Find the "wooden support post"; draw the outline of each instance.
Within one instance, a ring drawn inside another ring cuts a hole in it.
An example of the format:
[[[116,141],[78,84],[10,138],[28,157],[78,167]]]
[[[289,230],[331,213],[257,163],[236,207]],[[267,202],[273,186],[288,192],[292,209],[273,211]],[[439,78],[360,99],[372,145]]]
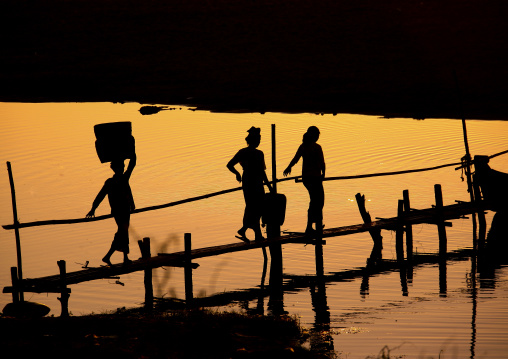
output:
[[[66,264],[65,260],[61,260],[57,262],[60,272],[60,283],[61,297],[57,299],[61,302],[61,316],[59,317],[65,318],[69,317],[68,303],[69,295],[66,283]]]
[[[435,205],[437,225],[438,229],[439,241],[439,255],[446,257],[447,251],[447,242],[446,229],[443,216],[443,199],[441,185],[436,183],[434,187],[435,191],[435,197],[436,205]]]
[[[412,262],[413,258],[413,237],[412,226],[409,222],[405,224],[406,240],[406,256],[409,262]],[[410,208],[410,203],[409,194],[408,190],[404,190],[403,193],[404,213],[406,216],[409,215],[411,209]]]
[[[144,271],[145,300],[145,310],[150,313],[153,309],[154,300],[153,293],[152,270],[152,268],[146,268]],[[138,243],[143,259],[149,260],[151,257],[150,242],[150,238],[146,237],[142,239],[144,240],[139,240]]]
[[[476,179],[473,175],[473,187],[475,203],[474,204],[478,210],[479,234],[478,238],[480,247],[484,247],[485,243],[486,235],[486,221],[484,209],[482,205],[481,206],[481,201],[482,197],[480,188]]]
[[[318,279],[324,275],[324,269],[323,248],[323,244],[322,237],[323,229],[322,220],[316,222],[316,227],[315,250],[316,272]]]
[[[268,305],[274,313],[278,313],[282,311],[283,303],[283,292],[282,288],[283,278],[283,261],[282,248],[281,244],[272,244],[269,246],[270,256],[270,274],[269,281],[270,299]],[[271,144],[272,154],[271,158],[272,162],[272,182],[273,194],[277,194],[276,157],[276,147],[275,124],[271,124]],[[279,223],[275,223],[271,220],[266,225],[267,238],[270,239],[280,237],[281,232]]]
[[[282,283],[283,269],[283,265],[282,246],[279,244],[273,244],[269,246],[271,262],[270,260],[270,277],[269,281],[270,285],[276,288],[281,287]],[[271,124],[271,129],[272,167],[272,183],[273,193],[276,194],[277,190],[276,163],[276,147],[275,124]],[[280,237],[280,224],[271,222],[267,224],[267,237],[270,239]]]
[[[186,304],[189,308],[192,304],[193,298],[193,291],[192,268],[192,263],[191,250],[192,246],[191,241],[191,234],[186,232],[184,236],[185,256],[184,276],[185,282],[185,296]]]
[[[11,272],[12,292],[13,304],[18,304],[20,300],[19,295],[19,283],[17,275],[17,268],[15,267],[11,267]]]
[[[369,224],[373,222],[372,221],[370,214],[366,209],[365,204],[365,196],[359,193],[358,192],[355,196],[360,213],[363,220],[365,224]],[[374,244],[380,251],[382,248],[382,237],[380,229],[373,229],[368,231],[369,232],[374,242]]]
[[[15,190],[11,164],[10,162],[7,162],[7,166],[8,172],[11,191],[11,198],[13,214],[13,222],[14,226],[16,243],[17,259],[17,270],[18,272],[17,277],[20,285],[18,289],[19,289],[19,298],[22,303],[24,300],[24,295],[22,285],[23,279],[22,268],[22,264],[21,247],[19,229],[19,224],[17,210],[17,206]]]
[[[396,250],[397,260],[401,263],[404,259],[404,205],[404,201],[399,199],[398,204],[397,218],[396,241]]]
[[[399,270],[401,285],[402,292],[403,296],[408,296],[407,275],[406,264],[404,260],[404,235],[405,231],[404,212],[404,200],[399,200],[397,213],[398,217],[398,223],[396,231],[396,251],[397,259],[399,266]]]

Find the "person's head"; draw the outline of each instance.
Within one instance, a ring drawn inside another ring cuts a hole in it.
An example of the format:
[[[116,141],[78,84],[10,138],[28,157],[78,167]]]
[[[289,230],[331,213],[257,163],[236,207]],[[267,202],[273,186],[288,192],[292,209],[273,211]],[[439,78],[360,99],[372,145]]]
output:
[[[260,128],[252,127],[247,131],[249,133],[245,139],[247,143],[249,146],[258,147],[260,143],[261,138],[260,131],[261,130]]]
[[[310,126],[307,131],[303,136],[303,142],[306,143],[315,143],[319,139],[320,133],[319,129],[315,126]]]
[[[477,173],[485,171],[490,169],[489,162],[489,157],[487,156],[480,155],[476,155],[475,154],[473,163],[474,163],[475,170]]]
[[[114,173],[117,174],[123,174],[125,166],[124,164],[124,160],[112,160],[110,166]]]

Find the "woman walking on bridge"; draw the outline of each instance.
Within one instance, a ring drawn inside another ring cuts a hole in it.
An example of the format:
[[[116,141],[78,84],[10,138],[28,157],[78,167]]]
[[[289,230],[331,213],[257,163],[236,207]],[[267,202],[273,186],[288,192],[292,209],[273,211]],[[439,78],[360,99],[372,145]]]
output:
[[[315,126],[310,126],[307,131],[303,136],[302,144],[299,147],[293,159],[283,173],[284,176],[288,176],[291,172],[292,167],[298,162],[300,158],[303,158],[302,171],[302,177],[303,183],[309,193],[310,201],[308,211],[308,220],[305,232],[308,235],[312,235],[314,230],[311,224],[316,223],[316,229],[322,229],[322,225],[324,201],[324,195],[323,180],[325,176],[326,167],[323,152],[321,146],[317,144],[320,134],[319,129]]]
[[[118,159],[112,160],[110,166],[114,173],[112,177],[106,180],[104,185],[96,197],[92,205],[92,208],[86,216],[88,218],[94,217],[96,209],[107,195],[111,208],[111,213],[114,218],[118,228],[113,241],[109,250],[102,260],[102,261],[111,266],[110,258],[115,251],[119,251],[123,253],[125,265],[131,262],[128,257],[129,249],[129,235],[128,231],[130,222],[130,214],[135,208],[135,206],[129,182],[130,177],[136,164],[136,155],[134,154],[130,160],[127,170],[124,172],[125,167],[123,159]]]
[[[238,238],[245,242],[250,242],[246,236],[246,230],[250,228],[255,232],[255,240],[263,240],[264,238],[261,233],[260,222],[265,191],[264,190],[264,183],[268,186],[270,192],[272,191],[272,187],[268,180],[265,170],[266,168],[263,152],[256,148],[259,146],[261,138],[260,132],[261,128],[252,127],[248,130],[248,134],[245,139],[248,146],[238,151],[232,159],[228,162],[227,167],[236,177],[237,181],[242,183],[242,187],[245,201],[245,208],[242,228],[238,230]],[[243,169],[243,175],[241,175],[235,167],[239,162]]]

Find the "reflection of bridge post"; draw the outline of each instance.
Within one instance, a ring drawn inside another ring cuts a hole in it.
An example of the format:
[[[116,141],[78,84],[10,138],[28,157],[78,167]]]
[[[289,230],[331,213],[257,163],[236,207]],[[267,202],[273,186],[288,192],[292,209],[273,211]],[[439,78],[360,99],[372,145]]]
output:
[[[312,350],[325,355],[330,353],[334,353],[334,344],[333,337],[330,330],[330,315],[329,308],[327,304],[326,289],[325,283],[323,277],[318,276],[315,283],[310,284],[310,290],[312,306],[315,313],[315,320],[313,329],[311,330],[310,343]]]
[[[440,258],[439,263],[439,288],[440,296],[442,297],[446,297],[447,295],[447,264],[446,259]]]
[[[370,255],[366,262],[366,267],[365,267],[360,288],[360,294],[363,299],[369,294],[369,281],[372,271],[380,262],[382,258],[382,245],[378,242],[373,244],[373,247]]]

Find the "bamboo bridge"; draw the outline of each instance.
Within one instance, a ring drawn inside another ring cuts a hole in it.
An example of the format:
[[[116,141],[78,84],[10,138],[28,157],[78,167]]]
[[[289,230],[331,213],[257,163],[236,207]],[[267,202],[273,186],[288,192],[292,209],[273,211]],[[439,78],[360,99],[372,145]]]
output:
[[[58,261],[59,274],[38,278],[23,278],[22,274],[19,229],[27,227],[86,222],[107,219],[112,215],[66,220],[56,220],[22,223],[18,222],[14,185],[10,163],[7,163],[11,188],[14,224],[4,225],[4,229],[15,230],[18,266],[11,268],[12,285],[3,288],[3,293],[12,293],[13,303],[24,303],[24,292],[49,293],[61,293],[60,300],[62,308],[62,317],[68,316],[68,301],[71,290],[68,286],[88,281],[113,277],[139,271],[144,271],[145,298],[145,309],[152,310],[153,304],[152,269],[160,267],[183,267],[185,276],[185,302],[191,306],[193,299],[192,271],[199,266],[194,260],[229,253],[262,248],[266,260],[266,248],[270,249],[270,286],[282,287],[282,244],[311,244],[315,246],[316,276],[324,276],[323,251],[324,239],[366,232],[370,234],[374,242],[374,248],[382,248],[381,230],[396,231],[397,260],[411,262],[413,257],[412,225],[425,223],[437,225],[439,240],[439,256],[446,259],[447,253],[446,227],[451,225],[450,220],[472,215],[475,224],[478,215],[481,234],[486,229],[484,211],[490,209],[482,198],[480,188],[472,181],[471,162],[466,142],[466,157],[461,162],[421,169],[343,177],[331,177],[324,180],[337,180],[392,175],[415,172],[427,171],[450,166],[465,170],[468,181],[468,189],[472,201],[444,205],[440,184],[434,185],[435,195],[435,204],[431,207],[419,210],[411,208],[408,190],[403,191],[403,198],[398,201],[397,217],[372,219],[365,207],[364,196],[358,193],[356,199],[363,223],[326,229],[317,223],[315,233],[311,236],[296,232],[281,233],[280,228],[281,223],[267,221],[267,239],[248,243],[240,242],[203,248],[192,249],[190,232],[185,234],[185,251],[171,253],[162,253],[152,256],[150,252],[150,238],[145,238],[138,242],[142,257],[127,264],[119,264],[101,267],[89,267],[85,265],[81,271],[66,272],[66,264],[64,260]],[[161,205],[137,209],[134,213],[160,209],[211,197],[240,190],[240,187]],[[276,178],[274,124],[272,127],[272,184],[276,193],[277,182],[292,180],[299,181],[299,176],[280,180]],[[489,157],[491,158],[508,152],[504,151]],[[406,244],[404,252],[404,234]]]

